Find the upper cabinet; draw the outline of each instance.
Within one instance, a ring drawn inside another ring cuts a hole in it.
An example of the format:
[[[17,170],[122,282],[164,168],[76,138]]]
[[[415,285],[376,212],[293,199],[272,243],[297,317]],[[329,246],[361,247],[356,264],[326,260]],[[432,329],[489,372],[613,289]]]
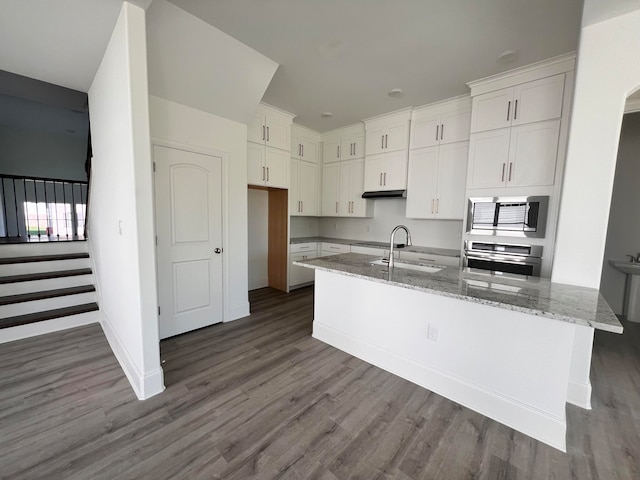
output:
[[[327,133],[322,136],[323,146],[323,162],[324,164],[346,160],[364,158],[365,154],[365,132],[363,123],[332,131]]]
[[[465,96],[415,109],[412,113],[410,144],[410,149],[429,147],[444,144],[468,141],[470,129],[471,107],[471,100],[469,96]]]
[[[275,109],[265,104],[260,104],[248,125],[247,162],[247,178],[248,184],[253,185],[289,189],[290,166],[289,161],[290,133],[293,115]]]
[[[410,109],[365,120],[366,139],[365,149],[364,191],[379,191],[402,190],[406,189],[406,177],[409,141]]]
[[[260,104],[257,110],[252,117],[247,127],[247,141],[265,145],[282,150],[290,151],[290,133],[293,116],[285,112],[277,110],[265,104]]]
[[[294,158],[314,163],[318,163],[319,159],[319,155],[320,135],[313,131],[294,124],[291,129],[291,144],[290,153],[292,158]]]
[[[471,132],[479,132],[553,119],[561,118],[565,78],[564,74],[556,75],[493,91],[473,97],[473,103],[471,119]]]

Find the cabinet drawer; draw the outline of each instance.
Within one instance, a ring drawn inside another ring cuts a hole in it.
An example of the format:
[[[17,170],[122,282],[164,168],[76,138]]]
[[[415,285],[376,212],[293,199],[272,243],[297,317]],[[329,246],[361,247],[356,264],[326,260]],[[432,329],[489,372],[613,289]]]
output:
[[[289,258],[289,287],[305,284],[314,281],[314,276],[315,270],[304,267],[300,267],[296,265],[292,265],[294,261],[307,260],[317,258],[316,250],[307,254],[307,253],[292,254]]]
[[[304,252],[310,252],[317,253],[317,242],[310,242],[308,243],[302,243],[294,244],[290,245],[290,253],[292,254]]]
[[[346,244],[339,244],[322,242],[321,247],[322,252],[325,252],[334,254],[349,253],[351,249],[350,245]]]
[[[440,255],[425,254],[421,253],[405,251],[400,251],[400,260],[407,260],[425,263],[427,264],[432,263],[438,265],[458,267],[460,262],[459,257],[455,257]]]

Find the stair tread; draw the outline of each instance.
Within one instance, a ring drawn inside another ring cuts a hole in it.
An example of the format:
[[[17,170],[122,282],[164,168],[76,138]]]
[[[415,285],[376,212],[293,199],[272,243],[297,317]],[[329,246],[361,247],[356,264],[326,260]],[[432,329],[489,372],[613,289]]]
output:
[[[91,274],[92,272],[91,268],[84,268],[80,269],[64,270],[49,272],[44,272],[0,277],[0,284],[7,284],[11,283],[31,281],[48,279],[81,275]]]
[[[81,252],[77,253],[55,254],[14,257],[0,258],[0,265],[23,263],[43,262],[50,261],[68,260],[89,258],[89,254],[85,252]]]
[[[96,287],[93,285],[83,285],[81,286],[77,286],[57,289],[42,291],[11,295],[0,297],[0,306],[31,301],[40,300],[78,294],[94,292]]]
[[[94,302],[85,304],[78,305],[28,314],[0,319],[0,329],[7,328],[34,323],[53,319],[67,316],[90,312],[99,310],[98,304]]]

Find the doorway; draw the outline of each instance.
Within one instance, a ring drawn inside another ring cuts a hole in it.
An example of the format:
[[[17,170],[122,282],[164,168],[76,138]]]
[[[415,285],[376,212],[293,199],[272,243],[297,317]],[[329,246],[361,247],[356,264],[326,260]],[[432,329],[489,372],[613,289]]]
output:
[[[159,312],[159,332],[162,339],[221,322],[223,318],[223,277],[222,158],[165,146],[154,145],[156,221]]]

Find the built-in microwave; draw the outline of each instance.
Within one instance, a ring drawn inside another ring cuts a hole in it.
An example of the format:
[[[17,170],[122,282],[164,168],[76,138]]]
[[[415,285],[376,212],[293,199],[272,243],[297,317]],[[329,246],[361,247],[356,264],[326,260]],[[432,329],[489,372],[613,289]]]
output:
[[[545,234],[549,200],[549,196],[529,196],[525,197],[469,197],[467,221],[467,233],[486,235],[509,236],[544,238]]]

